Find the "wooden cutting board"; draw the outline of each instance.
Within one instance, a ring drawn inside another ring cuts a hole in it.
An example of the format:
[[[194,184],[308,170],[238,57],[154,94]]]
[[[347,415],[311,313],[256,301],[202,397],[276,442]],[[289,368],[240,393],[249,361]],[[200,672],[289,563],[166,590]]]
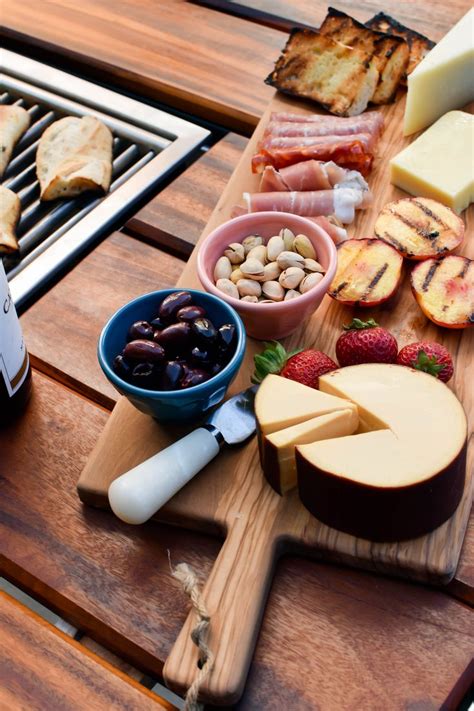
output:
[[[435,584],[447,583],[454,575],[471,506],[473,485],[473,445],[469,445],[466,486],[462,501],[452,518],[435,531],[416,540],[385,544],[358,539],[325,526],[312,517],[300,503],[296,491],[280,498],[263,479],[255,439],[247,445],[224,452],[192,481],[159,513],[158,519],[178,525],[223,533],[225,540],[204,590],[204,598],[212,619],[209,643],[215,654],[215,665],[202,690],[202,701],[220,705],[235,703],[243,689],[276,559],[288,551]],[[97,506],[107,506],[106,492],[112,480],[184,434],[187,429],[162,426],[133,408],[126,399],[120,398],[80,478],[78,489],[82,501]],[[454,357],[456,370],[452,386],[468,413],[471,441],[474,416],[472,377],[472,355],[474,351],[474,329],[455,331],[438,328],[424,317],[411,293],[408,279],[412,264],[406,263],[403,286],[390,302],[367,313],[393,332],[400,345],[425,338],[445,343]],[[387,123],[369,181],[375,197],[373,208],[359,214],[349,233],[358,237],[371,237],[377,214],[384,204],[405,194],[389,184],[388,160],[410,142],[401,136],[405,97],[401,96],[395,104],[383,108]],[[275,94],[212,215],[201,240],[216,226],[229,218],[233,204],[241,202],[242,191],[257,190],[258,177],[251,175],[250,160],[272,110],[314,111],[314,107]],[[312,319],[285,341],[287,346],[317,347],[334,357],[334,347],[343,323],[349,322],[355,311],[326,297]],[[198,657],[189,635],[196,620],[191,612],[163,669],[169,687],[183,693],[196,677]],[[229,394],[248,387],[253,365],[253,356],[263,345],[250,340],[244,364]],[[467,222],[467,236],[459,253],[474,258],[473,226],[474,209],[472,205],[464,215]],[[181,287],[199,287],[195,268],[196,256],[194,252],[179,281]]]

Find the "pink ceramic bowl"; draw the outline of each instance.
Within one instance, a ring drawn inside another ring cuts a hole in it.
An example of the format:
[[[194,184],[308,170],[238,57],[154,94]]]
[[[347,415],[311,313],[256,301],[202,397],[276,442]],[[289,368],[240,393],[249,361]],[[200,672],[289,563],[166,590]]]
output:
[[[289,335],[317,310],[335,275],[337,263],[337,252],[333,241],[323,229],[310,220],[296,215],[280,212],[261,212],[248,214],[234,218],[221,225],[208,235],[200,247],[197,257],[197,269],[199,278],[205,290],[223,299],[239,313],[245,325],[248,335],[261,340],[279,339]],[[326,270],[324,277],[316,286],[298,298],[270,304],[244,302],[228,296],[216,288],[213,278],[214,265],[230,243],[243,241],[246,236],[254,234],[261,235],[265,244],[272,235],[277,235],[284,226],[288,228],[296,234],[305,234],[314,245],[318,260]]]

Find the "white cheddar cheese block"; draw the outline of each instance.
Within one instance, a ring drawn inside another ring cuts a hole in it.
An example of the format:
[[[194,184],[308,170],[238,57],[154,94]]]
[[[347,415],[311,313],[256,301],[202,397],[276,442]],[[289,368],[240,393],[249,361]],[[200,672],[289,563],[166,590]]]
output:
[[[349,435],[357,431],[359,420],[356,410],[352,408],[346,409],[320,416],[278,431],[263,438],[263,459],[262,463],[265,476],[274,489],[282,495],[296,486],[296,474],[295,451],[296,445]]]
[[[279,430],[302,422],[308,419],[347,408],[357,410],[356,406],[340,398],[332,396],[283,377],[271,374],[264,379],[257,392],[255,400],[255,411],[258,429],[261,434],[267,435]]]
[[[450,111],[438,120],[412,143],[390,161],[391,182],[398,187],[415,196],[433,198],[438,200],[459,213],[474,201],[474,116],[463,111]],[[474,61],[472,69],[474,75]]]
[[[474,99],[474,9],[471,9],[445,36],[428,54],[408,77],[408,89],[403,129],[404,135],[409,135],[430,125],[449,110],[461,108]]]
[[[380,541],[393,541],[420,536],[439,526],[453,514],[461,499],[465,479],[467,432],[467,420],[461,404],[449,388],[431,375],[402,366],[381,364],[366,364],[344,368],[320,377],[320,390],[356,403],[366,424],[386,422],[386,428],[331,440],[296,446],[296,458],[299,495],[303,503],[313,515],[328,525],[359,537]]]

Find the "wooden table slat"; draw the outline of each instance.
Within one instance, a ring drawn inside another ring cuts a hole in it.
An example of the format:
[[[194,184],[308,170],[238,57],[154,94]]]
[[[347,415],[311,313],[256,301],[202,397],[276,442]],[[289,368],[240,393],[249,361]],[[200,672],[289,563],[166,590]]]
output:
[[[144,293],[174,286],[184,267],[183,261],[123,233],[116,232],[105,240],[20,317],[25,339],[34,366],[108,408],[112,408],[117,398],[118,394],[102,373],[96,356],[97,342],[101,329],[116,310],[130,300]]]
[[[59,711],[79,711],[87,706],[90,711],[113,708],[117,711],[136,711],[157,710],[170,711],[175,707],[151,692],[58,630],[5,593],[0,590],[0,708],[10,711],[44,711],[47,707]]]

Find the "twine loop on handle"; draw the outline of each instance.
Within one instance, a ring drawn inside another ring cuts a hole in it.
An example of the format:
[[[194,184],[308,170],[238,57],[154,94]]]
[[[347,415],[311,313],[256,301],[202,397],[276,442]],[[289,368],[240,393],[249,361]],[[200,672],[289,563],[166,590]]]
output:
[[[199,648],[199,669],[195,679],[185,695],[185,711],[202,711],[204,705],[198,702],[199,689],[212,670],[214,660],[214,656],[207,643],[210,621],[210,617],[203,600],[197,576],[191,567],[185,563],[180,563],[173,569],[170,562],[171,575],[180,582],[184,591],[190,597],[197,619],[197,623],[191,633],[192,642]],[[168,550],[168,557],[170,561],[170,555]]]

